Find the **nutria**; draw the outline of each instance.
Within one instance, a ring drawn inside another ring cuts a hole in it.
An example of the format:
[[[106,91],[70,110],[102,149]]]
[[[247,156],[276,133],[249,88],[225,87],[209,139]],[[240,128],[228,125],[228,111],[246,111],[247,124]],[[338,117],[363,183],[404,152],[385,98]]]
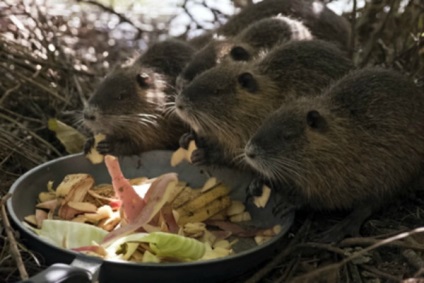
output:
[[[339,78],[353,67],[351,61],[336,47],[331,43],[319,40],[294,41],[274,49],[259,61],[245,62],[226,62],[204,72],[194,79],[176,98],[176,113],[193,128],[200,141],[205,140],[206,144],[200,144],[193,154],[193,162],[198,165],[235,165],[244,168],[243,164],[238,164],[234,159],[241,154],[246,142],[261,124],[262,120],[286,101],[301,96],[313,96],[319,94],[331,81]],[[186,134],[182,139],[182,146],[185,146],[184,141],[191,136]]]
[[[319,1],[301,0],[265,0],[248,6],[232,17],[223,25],[217,29],[216,34],[226,36],[235,36],[248,25],[256,21],[269,17],[275,16],[280,14],[284,16],[289,16],[295,19],[302,21],[305,26],[309,28],[316,37],[324,40],[332,42],[340,48],[345,49],[349,47],[350,33],[350,23],[343,17],[338,15]]]
[[[424,96],[410,80],[394,71],[375,68],[353,71],[341,79],[320,96],[299,98],[283,105],[266,119],[247,144],[245,148],[245,161],[266,178],[280,185],[280,191],[284,191],[297,204],[320,210],[353,210],[352,215],[344,225],[353,220],[352,233],[359,233],[360,224],[376,209],[383,203],[404,190],[406,185],[419,174],[424,156]]]
[[[273,47],[291,40],[310,40],[313,38],[308,28],[304,26],[301,22],[285,16],[277,16],[263,19],[249,25],[236,36],[228,38],[217,38],[211,41],[204,47],[198,51],[196,53],[184,69],[178,78],[177,82],[179,89],[183,89],[195,76],[227,59],[238,61],[248,61],[260,54],[265,52]]]
[[[171,149],[178,146],[178,140],[182,133],[188,130],[177,116],[167,116],[167,110],[174,100],[175,96],[175,79],[192,56],[195,50],[185,42],[173,39],[168,39],[154,44],[143,54],[132,63],[119,67],[106,76],[89,100],[83,112],[84,123],[93,134],[102,133],[106,135],[106,139],[98,144],[97,148],[102,155],[108,153],[116,155],[131,155],[154,149]],[[85,147],[86,152],[94,143],[91,137]]]
[[[214,66],[219,62],[221,58],[219,54],[227,54],[229,49],[228,44],[225,42],[238,35],[249,26],[263,19],[279,15],[285,16],[297,21],[316,38],[332,42],[342,49],[348,50],[349,46],[350,32],[350,26],[348,21],[343,17],[336,14],[330,9],[318,1],[296,0],[265,0],[252,5],[248,6],[232,17],[222,26],[217,29],[215,33],[208,32],[200,37],[200,40],[194,39],[194,42],[208,43],[206,38],[210,37],[210,42],[198,51],[194,60],[181,75],[179,79],[179,84],[182,88],[197,75],[206,70]],[[271,27],[261,26],[261,34],[260,39],[253,38],[254,42],[259,44],[265,38],[267,42],[276,34]],[[253,35],[258,35],[258,32],[254,32]],[[202,55],[207,55],[203,59]],[[196,46],[202,46],[197,43]]]

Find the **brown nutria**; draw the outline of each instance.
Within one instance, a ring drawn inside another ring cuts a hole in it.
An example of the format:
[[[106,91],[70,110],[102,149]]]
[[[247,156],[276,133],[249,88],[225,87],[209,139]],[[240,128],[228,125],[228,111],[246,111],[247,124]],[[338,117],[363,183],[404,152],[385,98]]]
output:
[[[246,145],[245,150],[245,160],[256,170],[271,181],[280,185],[279,191],[283,191],[297,204],[319,210],[353,210],[351,216],[337,228],[331,238],[344,235],[336,233],[359,233],[359,227],[374,209],[405,189],[405,185],[418,176],[424,156],[424,96],[410,80],[394,71],[375,68],[371,68],[351,72],[337,82],[321,95],[313,97],[301,97],[283,105],[268,117]]]
[[[143,54],[132,63],[119,67],[106,76],[89,100],[83,112],[84,124],[93,134],[102,133],[106,135],[106,139],[98,144],[97,148],[101,154],[109,153],[117,155],[131,155],[140,153],[147,150],[173,148],[178,147],[178,140],[182,133],[188,130],[177,116],[167,116],[168,111],[175,98],[175,79],[194,53],[194,49],[185,42],[173,39],[168,39],[154,44]],[[87,141],[85,148],[86,152],[93,144],[92,138]]]
[[[351,61],[336,47],[331,43],[319,40],[294,41],[274,49],[260,60],[249,62],[225,62],[204,72],[194,79],[176,98],[176,113],[186,122],[190,125],[197,135],[208,144],[198,144],[198,149],[193,152],[192,161],[198,165],[234,165],[234,159],[241,154],[245,144],[266,117],[284,102],[299,96],[311,96],[319,94],[331,81],[339,78],[353,67]],[[181,141],[184,146],[185,135]],[[243,164],[237,164],[244,168]]]
[[[350,24],[345,18],[336,14],[324,4],[320,1],[302,0],[265,0],[248,6],[232,17],[223,25],[217,29],[216,34],[226,36],[232,36],[236,35],[247,26],[253,22],[269,17],[275,16],[280,14],[284,16],[289,16],[295,19],[302,21],[304,25],[310,29],[312,33],[318,38],[335,43],[340,48],[345,49],[349,47],[350,33]]]
[[[260,54],[265,52],[273,47],[291,40],[311,40],[313,37],[308,28],[304,26],[301,22],[285,16],[276,16],[259,20],[249,25],[237,35],[233,37],[212,40],[204,47],[198,51],[196,53],[184,69],[177,79],[178,89],[183,89],[194,77],[206,70],[211,68],[227,59],[238,61],[248,61]]]
[[[252,24],[263,19],[279,15],[289,17],[293,20],[299,21],[305,29],[309,29],[312,35],[316,38],[332,42],[342,49],[348,50],[350,37],[350,24],[345,18],[336,14],[322,3],[318,1],[300,0],[265,0],[248,6],[232,17],[222,26],[217,29],[215,33],[208,32],[200,37],[200,40],[194,40],[195,42],[200,41],[202,45],[207,43],[208,34],[210,39],[209,43],[199,50],[194,60],[181,75],[178,83],[182,87],[192,80],[195,76],[208,69],[216,65],[222,57],[222,53],[226,54],[230,51],[226,41],[236,36]],[[260,38],[269,42],[275,33],[271,26],[267,28],[266,25],[261,28],[261,34]],[[261,43],[260,39],[253,38],[254,42]],[[258,35],[258,32],[254,32],[253,35]],[[204,58],[200,57],[203,55],[207,56]],[[221,42],[222,38],[226,39]]]

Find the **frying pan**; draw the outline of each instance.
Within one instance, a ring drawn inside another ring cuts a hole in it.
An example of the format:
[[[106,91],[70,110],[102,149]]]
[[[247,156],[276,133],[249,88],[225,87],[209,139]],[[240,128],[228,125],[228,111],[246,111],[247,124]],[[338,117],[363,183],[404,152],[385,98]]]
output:
[[[34,213],[35,206],[39,193],[46,190],[47,181],[54,180],[54,188],[67,174],[78,173],[88,173],[92,175],[97,183],[110,183],[111,179],[104,164],[93,165],[80,153],[59,158],[40,165],[34,168],[23,175],[13,184],[10,190],[12,196],[7,202],[7,208],[13,224],[20,233],[23,243],[31,249],[43,255],[47,264],[52,265],[26,282],[114,282],[141,282],[145,283],[154,282],[182,282],[186,283],[195,282],[227,282],[250,270],[271,257],[279,241],[287,232],[293,221],[294,213],[277,216],[273,214],[272,209],[276,202],[272,196],[265,208],[257,208],[253,205],[248,203],[245,208],[251,213],[254,225],[258,227],[269,227],[275,224],[279,224],[283,227],[281,232],[271,240],[257,247],[251,239],[244,239],[238,242],[234,248],[236,254],[223,258],[205,261],[185,263],[136,263],[119,261],[105,260],[57,247],[40,238],[23,224],[24,217]],[[171,151],[151,151],[138,156],[121,158],[120,162],[123,173],[128,179],[141,176],[154,177],[164,173],[177,172],[180,180],[187,181],[191,187],[201,187],[208,177],[202,168],[196,167],[186,162],[182,163],[175,167],[170,166]],[[248,174],[223,168],[225,169],[212,169],[208,172],[222,181],[232,188],[231,197],[235,199],[244,200],[246,189],[253,177]]]

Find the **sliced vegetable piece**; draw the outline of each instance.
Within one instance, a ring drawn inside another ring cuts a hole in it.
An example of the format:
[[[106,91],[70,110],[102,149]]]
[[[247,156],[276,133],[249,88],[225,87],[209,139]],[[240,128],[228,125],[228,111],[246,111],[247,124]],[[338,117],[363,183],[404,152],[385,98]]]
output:
[[[90,150],[86,155],[86,158],[90,160],[92,164],[98,164],[102,163],[104,159],[104,155],[100,154],[97,150],[97,145],[98,145],[100,141],[104,140],[107,137],[103,134],[99,133],[94,136],[94,142],[93,146]]]
[[[133,232],[147,224],[155,217],[160,210],[167,202],[166,189],[169,182],[177,180],[177,175],[174,173],[169,173],[161,176],[156,179],[152,184],[149,190],[149,200],[143,208],[142,210],[134,221],[111,232],[107,236],[104,240],[106,243],[111,241],[117,237],[121,236],[126,235]]]
[[[258,208],[264,208],[266,205],[269,199],[271,194],[271,190],[268,186],[264,185],[263,185],[262,190],[262,192],[261,196],[254,197],[253,202]]]
[[[105,163],[107,167],[109,173],[112,179],[112,183],[116,194],[122,202],[121,207],[123,209],[127,222],[130,223],[134,222],[137,217],[146,204],[143,198],[140,197],[135,191],[128,179],[124,177],[122,172],[117,158],[110,155],[105,155]]]
[[[171,157],[170,164],[173,167],[177,166],[179,164],[185,159],[187,154],[187,150],[181,147],[174,151]]]
[[[58,186],[56,190],[56,197],[66,197],[71,198],[75,201],[82,201],[84,197],[86,192],[94,186],[94,180],[89,174],[85,174],[81,173],[82,174],[70,174],[66,175],[62,182]],[[73,196],[69,197],[68,194],[70,194],[72,189],[77,188],[78,193],[77,196]]]

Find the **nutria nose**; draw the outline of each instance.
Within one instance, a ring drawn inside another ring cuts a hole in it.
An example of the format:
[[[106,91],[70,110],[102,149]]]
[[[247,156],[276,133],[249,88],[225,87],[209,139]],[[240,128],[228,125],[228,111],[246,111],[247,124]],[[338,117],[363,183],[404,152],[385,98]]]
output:
[[[254,146],[249,142],[248,142],[245,147],[244,150],[245,156],[250,159],[255,159],[257,155],[257,151],[256,151]]]
[[[84,119],[94,121],[96,118],[94,114],[90,112],[86,111],[84,111],[83,114]]]
[[[182,104],[180,100],[180,99],[177,98],[176,101],[175,105],[177,109],[182,110],[180,111],[184,110],[183,102]]]
[[[253,152],[246,152],[246,156],[251,159],[254,159],[256,156],[257,155]]]

